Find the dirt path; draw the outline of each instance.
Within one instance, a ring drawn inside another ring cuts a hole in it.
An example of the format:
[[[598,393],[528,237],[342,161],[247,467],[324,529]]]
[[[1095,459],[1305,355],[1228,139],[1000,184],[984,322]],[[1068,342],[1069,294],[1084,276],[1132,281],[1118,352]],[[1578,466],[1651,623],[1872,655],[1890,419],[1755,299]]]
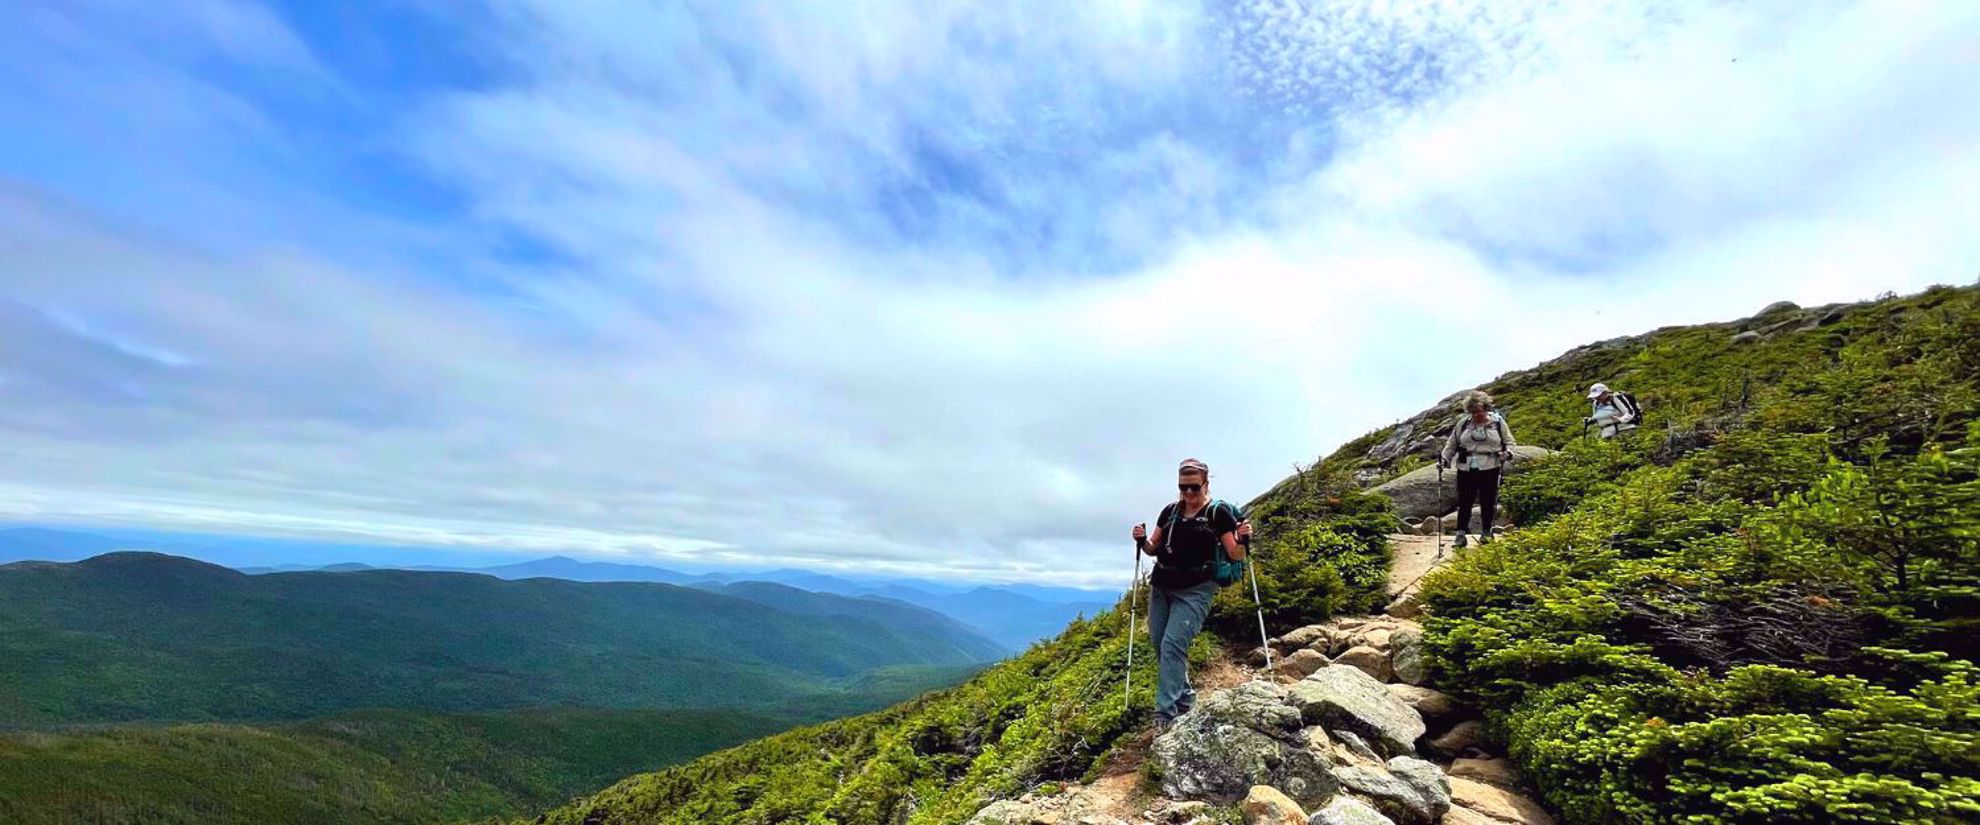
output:
[[[1449,535],[1442,538],[1442,550],[1440,554],[1436,536],[1390,535],[1393,553],[1389,578],[1388,593],[1393,598],[1415,593],[1421,577],[1435,567],[1450,560],[1453,551]]]

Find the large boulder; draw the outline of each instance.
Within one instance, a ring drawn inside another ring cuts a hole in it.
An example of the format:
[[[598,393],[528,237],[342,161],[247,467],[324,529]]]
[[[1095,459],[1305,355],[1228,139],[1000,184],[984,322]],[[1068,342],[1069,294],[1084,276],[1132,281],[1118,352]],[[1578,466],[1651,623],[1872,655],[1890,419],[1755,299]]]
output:
[[[1413,627],[1399,627],[1389,638],[1389,648],[1394,680],[1413,685],[1421,685],[1427,678],[1421,632]]]
[[[1318,651],[1308,648],[1301,648],[1282,658],[1275,661],[1272,668],[1274,675],[1293,680],[1300,679],[1331,663],[1327,657]]]
[[[1328,638],[1326,625],[1315,624],[1301,627],[1287,633],[1273,642],[1274,646],[1285,651],[1289,651],[1312,646],[1317,642],[1324,644]]]
[[[1412,471],[1373,488],[1373,492],[1382,493],[1389,496],[1401,518],[1435,518],[1454,511],[1457,503],[1454,471],[1445,471],[1440,482],[1437,467],[1433,464]],[[1518,445],[1513,448],[1513,457],[1507,472],[1517,472],[1527,463],[1550,454],[1548,449],[1530,445]]]
[[[1010,800],[1002,800],[980,809],[965,825],[1032,825],[1042,812],[1034,806]]]
[[[1308,817],[1300,806],[1280,791],[1269,786],[1259,785],[1251,788],[1239,806],[1246,825],[1308,825]]]
[[[1395,825],[1394,821],[1367,804],[1357,799],[1344,795],[1338,797],[1325,808],[1312,812],[1309,821],[1313,825]]]
[[[1433,764],[1409,757],[1396,757],[1385,767],[1358,765],[1336,768],[1333,773],[1345,789],[1370,802],[1373,807],[1400,825],[1434,825],[1452,805],[1449,786],[1441,771]]]
[[[1306,807],[1315,806],[1331,798],[1339,787],[1320,758],[1306,747],[1301,711],[1289,704],[1286,688],[1264,681],[1252,681],[1238,687],[1209,693],[1194,710],[1179,717],[1166,733],[1155,740],[1150,757],[1161,778],[1162,793],[1172,798],[1203,800],[1226,805],[1238,802],[1255,785],[1272,785]]]
[[[1413,754],[1416,740],[1425,733],[1426,728],[1420,715],[1386,689],[1382,683],[1358,668],[1336,664],[1321,669],[1292,686],[1286,693],[1287,701],[1296,708],[1306,724],[1318,724],[1333,730],[1345,730],[1362,736],[1375,748],[1391,756]]]
[[[1460,808],[1483,814],[1491,819],[1516,825],[1556,825],[1553,817],[1534,801],[1520,794],[1483,783],[1461,778],[1449,778],[1452,802]]]
[[[1449,695],[1433,689],[1405,683],[1392,683],[1385,686],[1390,693],[1418,712],[1428,728],[1437,728],[1444,722],[1452,720],[1461,709],[1458,703]]]
[[[1468,779],[1505,788],[1517,788],[1520,783],[1519,775],[1507,759],[1493,757],[1480,759],[1459,758],[1453,762],[1448,772],[1450,777]]]
[[[1434,823],[1451,807],[1451,794],[1448,780],[1444,772],[1433,763],[1407,756],[1392,758],[1387,764],[1390,774],[1410,787],[1415,796],[1412,811],[1427,813],[1429,822]]]
[[[1335,663],[1360,669],[1378,682],[1387,682],[1394,676],[1390,657],[1373,647],[1361,645],[1350,648],[1335,658]]]

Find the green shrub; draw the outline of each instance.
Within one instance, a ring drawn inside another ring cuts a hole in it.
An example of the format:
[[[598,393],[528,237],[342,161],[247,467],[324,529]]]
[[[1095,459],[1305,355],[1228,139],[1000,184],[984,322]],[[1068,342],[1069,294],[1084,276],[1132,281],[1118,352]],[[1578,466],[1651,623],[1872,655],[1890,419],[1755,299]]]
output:
[[[1709,437],[1681,452],[1650,440],[1576,444],[1507,482],[1504,501],[1523,528],[1494,545],[1472,549],[1423,581],[1427,661],[1439,686],[1478,701],[1515,759],[1569,821],[1596,823],[1946,823],[1980,821],[1980,673],[1973,664],[1980,631],[1980,472],[1980,348],[1973,344],[1980,290],[1946,290],[1858,311],[1832,327],[1758,344],[1735,374],[1773,379],[1745,382],[1737,404],[1713,404],[1707,391],[1664,392],[1662,409],[1679,423],[1710,419]],[[1711,342],[1678,336],[1646,347],[1667,354],[1697,347],[1700,359],[1689,365],[1695,389],[1733,374],[1705,358]]]

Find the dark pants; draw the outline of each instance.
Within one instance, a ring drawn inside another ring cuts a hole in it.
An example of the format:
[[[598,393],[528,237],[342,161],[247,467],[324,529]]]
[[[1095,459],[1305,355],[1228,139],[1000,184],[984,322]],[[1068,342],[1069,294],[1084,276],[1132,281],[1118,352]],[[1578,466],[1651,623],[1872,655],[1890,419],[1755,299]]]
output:
[[[1474,501],[1480,506],[1481,526],[1480,535],[1490,535],[1494,522],[1501,475],[1501,469],[1496,468],[1488,470],[1460,470],[1457,474],[1458,508],[1457,533],[1465,533],[1470,525]]]

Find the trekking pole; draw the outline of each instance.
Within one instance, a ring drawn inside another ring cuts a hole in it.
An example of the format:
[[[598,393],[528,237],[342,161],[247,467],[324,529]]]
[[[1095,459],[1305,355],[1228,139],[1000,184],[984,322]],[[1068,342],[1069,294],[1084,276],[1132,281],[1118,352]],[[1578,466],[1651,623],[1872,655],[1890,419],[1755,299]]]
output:
[[[1436,559],[1441,559],[1444,551],[1442,525],[1442,515],[1433,513],[1432,517],[1435,526],[1433,534],[1436,547]],[[1444,481],[1444,462],[1440,455],[1437,462],[1439,482],[1438,487],[1438,500],[1440,505],[1442,488]],[[1439,505],[1436,509],[1442,509]]]
[[[1136,634],[1135,610],[1141,573],[1143,550],[1146,544],[1146,538],[1137,538],[1135,544],[1135,565],[1129,593],[1130,618],[1126,678],[1124,688],[1124,711],[1130,711],[1132,706],[1131,693],[1134,643]]]
[[[1271,650],[1265,624],[1262,613],[1262,602],[1256,578],[1256,559],[1252,558],[1250,551],[1251,544],[1250,537],[1246,536],[1241,542],[1246,548],[1247,563],[1246,567],[1250,577],[1251,588],[1253,593],[1255,609],[1261,636],[1261,648],[1264,654],[1266,668],[1269,673],[1272,666]]]

